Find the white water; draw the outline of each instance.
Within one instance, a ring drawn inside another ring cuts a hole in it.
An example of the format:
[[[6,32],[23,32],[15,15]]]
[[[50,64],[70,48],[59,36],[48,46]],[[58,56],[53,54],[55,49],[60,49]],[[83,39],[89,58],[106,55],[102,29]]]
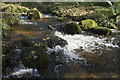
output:
[[[52,51],[60,52],[58,51],[63,50],[63,53],[68,56],[73,60],[74,59],[78,59],[82,60],[80,59],[84,60],[82,59],[86,60],[84,58],[80,58],[79,55],[81,54],[75,54],[76,50],[75,52],[75,49],[82,49],[84,51],[94,53],[94,51],[98,50],[99,49],[109,49],[110,51],[110,47],[114,48],[119,46],[117,44],[113,44],[115,38],[111,38],[109,41],[107,38],[102,38],[91,36],[86,36],[82,34],[69,35],[65,34],[67,35],[60,33],[62,32],[57,31],[56,30],[55,35],[67,41],[68,43],[69,44],[64,47],[62,47],[58,45],[56,46],[52,49],[49,48],[48,50],[49,52]]]
[[[11,77],[9,76],[14,76],[18,78],[20,78],[24,76],[25,77],[29,77],[33,76],[36,77],[40,77],[40,74],[39,74],[37,69],[30,68],[24,67],[23,68],[23,64],[21,64],[17,67],[14,67],[14,71],[11,73],[4,76],[2,77],[7,78]]]

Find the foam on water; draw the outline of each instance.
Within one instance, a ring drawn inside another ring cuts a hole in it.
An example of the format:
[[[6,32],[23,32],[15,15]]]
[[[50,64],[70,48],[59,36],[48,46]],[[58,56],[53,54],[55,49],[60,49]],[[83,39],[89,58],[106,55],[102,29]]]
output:
[[[8,78],[12,76],[14,76],[18,78],[25,77],[29,77],[33,76],[36,77],[40,77],[40,74],[39,74],[37,69],[29,68],[25,67],[27,68],[21,68],[20,66],[21,66],[23,65],[21,64],[20,63],[19,67],[15,67],[14,67],[13,71],[14,70],[13,72],[2,77],[7,78]]]
[[[49,51],[56,51],[63,50],[63,52],[66,56],[67,55],[72,59],[82,59],[82,60],[85,58],[80,58],[78,54],[75,54],[76,50],[75,52],[75,49],[81,49],[81,47],[83,51],[84,49],[84,51],[94,53],[93,50],[101,49],[105,49],[103,48],[108,49],[110,48],[108,47],[116,48],[114,47],[118,47],[118,45],[117,44],[113,44],[114,41],[112,41],[116,38],[112,38],[109,40],[106,38],[101,38],[93,36],[87,36],[82,34],[68,35],[67,34],[65,35],[58,31],[57,32],[56,30],[55,35],[67,41],[68,43],[69,44],[64,47],[60,47],[59,45],[56,46],[52,49],[49,48]]]

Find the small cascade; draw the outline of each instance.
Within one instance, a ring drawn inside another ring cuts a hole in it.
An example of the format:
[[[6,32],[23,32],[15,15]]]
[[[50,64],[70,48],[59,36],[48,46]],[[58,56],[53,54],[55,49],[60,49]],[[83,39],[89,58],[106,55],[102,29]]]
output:
[[[55,35],[67,41],[68,43],[69,44],[64,47],[62,47],[58,45],[51,49],[52,48],[48,48],[48,53],[52,52],[53,51],[59,52],[62,51],[62,53],[66,55],[72,60],[79,60],[77,59],[82,60],[84,60],[86,64],[86,60],[87,59],[83,58],[78,57],[80,56],[80,52],[84,51],[92,53],[94,53],[98,50],[100,49],[104,49],[111,50],[111,46],[113,48],[117,48],[120,46],[116,45],[118,44],[114,42],[115,38],[107,39],[109,38],[103,38],[92,36],[88,36],[81,34],[70,35],[66,34],[62,34],[61,32],[57,31],[56,30]],[[78,55],[75,50],[77,49],[80,50],[79,53]]]

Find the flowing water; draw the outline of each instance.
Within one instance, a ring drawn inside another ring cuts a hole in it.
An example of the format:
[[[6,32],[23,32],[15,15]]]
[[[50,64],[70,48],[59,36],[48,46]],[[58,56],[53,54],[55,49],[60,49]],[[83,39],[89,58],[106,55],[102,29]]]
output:
[[[120,50],[120,38],[119,40],[120,36],[119,31],[116,33],[109,36],[102,36],[91,34],[92,33],[82,32],[81,34],[71,35],[65,34],[61,32],[56,30],[52,30],[48,29],[48,25],[51,25],[55,27],[63,26],[66,23],[64,22],[58,22],[57,19],[48,15],[45,18],[37,20],[29,21],[31,20],[26,20],[20,21],[21,25],[14,26],[11,28],[13,32],[12,33],[12,41],[19,41],[19,39],[17,36],[22,34],[23,35],[33,38],[35,38],[39,43],[39,37],[46,38],[46,37],[57,36],[67,41],[68,44],[63,47],[62,47],[59,45],[57,45],[51,48],[49,46],[47,52],[49,54],[51,61],[51,62],[47,71],[43,71],[43,73],[40,73],[36,70],[38,69],[28,68],[27,66],[23,67],[23,64],[19,63],[17,66],[13,67],[12,71],[9,73],[5,73],[7,74],[2,77],[6,78],[10,77],[12,75],[17,75],[15,76],[19,78],[22,77],[40,77],[45,78],[43,77],[54,78],[98,78],[117,78],[118,76],[118,57]],[[15,53],[16,51],[19,55],[21,52],[22,48],[19,48],[19,46],[16,46]],[[57,54],[54,55],[53,52]]]

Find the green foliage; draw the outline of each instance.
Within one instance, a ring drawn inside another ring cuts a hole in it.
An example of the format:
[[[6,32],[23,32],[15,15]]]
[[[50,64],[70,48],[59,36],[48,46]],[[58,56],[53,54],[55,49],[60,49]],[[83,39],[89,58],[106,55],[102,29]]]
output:
[[[5,40],[9,38],[10,37],[9,33],[10,35],[10,26],[6,24],[5,20],[4,23],[3,21],[1,27],[2,25],[2,39]]]
[[[3,8],[2,10],[3,12],[12,13],[21,13],[26,12],[30,9],[29,8],[23,7],[17,4],[9,4],[9,5]]]
[[[81,30],[87,30],[91,28],[99,27],[97,23],[93,20],[91,19],[86,19],[88,20],[84,20],[80,22],[82,24],[81,28],[83,29]]]
[[[81,30],[80,26],[76,23],[68,23],[70,24],[66,24],[64,27],[64,29],[65,33],[70,34],[78,34],[82,31]]]
[[[118,1],[113,3],[109,1],[108,2],[111,7],[110,8],[113,14],[114,15],[118,14],[120,11],[120,0],[118,0]]]
[[[108,26],[108,28],[113,29],[117,29],[117,28],[114,24],[110,23]]]
[[[53,10],[52,13],[52,15],[62,17],[63,17],[62,13],[63,15],[62,10],[58,11],[60,10]]]
[[[29,8],[24,7],[17,4],[5,4],[4,2],[4,7],[2,7],[2,13],[3,11],[2,16],[3,22],[4,22],[9,25],[12,26],[16,24],[18,24],[19,19],[20,21],[20,16],[22,16],[18,13],[21,13],[29,11]]]
[[[2,18],[5,22],[6,23],[11,26],[18,24],[19,19],[20,21],[20,16],[22,15],[18,14],[14,14],[8,13],[3,13],[2,16]]]
[[[107,27],[111,29],[117,29],[116,24],[115,26],[115,21],[112,19],[108,20],[104,19],[105,20],[102,20],[98,22],[100,27]]]

